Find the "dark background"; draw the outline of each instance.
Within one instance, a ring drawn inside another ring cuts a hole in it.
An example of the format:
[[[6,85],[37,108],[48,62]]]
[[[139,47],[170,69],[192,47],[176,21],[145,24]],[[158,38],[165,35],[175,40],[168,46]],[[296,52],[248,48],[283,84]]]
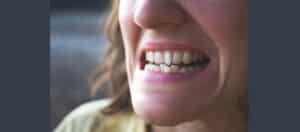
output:
[[[51,129],[55,128],[62,119],[72,110],[81,104],[94,99],[98,99],[102,97],[102,93],[95,97],[91,97],[89,91],[90,86],[88,80],[94,70],[101,62],[106,41],[103,35],[103,30],[106,14],[106,8],[109,1],[107,0],[51,0],[50,25],[50,103],[50,124]]]
[[[50,0],[50,7],[51,11],[58,10],[89,10],[100,11],[107,7],[107,3],[109,3],[109,0]]]

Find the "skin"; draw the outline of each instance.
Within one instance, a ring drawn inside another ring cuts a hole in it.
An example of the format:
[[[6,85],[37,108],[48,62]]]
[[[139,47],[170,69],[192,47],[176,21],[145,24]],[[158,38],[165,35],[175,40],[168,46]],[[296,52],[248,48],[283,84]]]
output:
[[[202,131],[217,132],[228,131],[232,132],[237,131],[246,131],[246,121],[238,108],[238,102],[243,94],[247,93],[248,59],[248,17],[247,0],[120,0],[119,11],[119,21],[124,44],[127,70],[133,107],[135,112],[146,121],[154,125],[154,131]],[[142,48],[148,42],[153,40],[163,42],[186,42],[182,43],[198,48],[201,48],[211,59],[208,72],[205,78],[196,76],[191,79],[173,82],[161,83],[149,82],[142,79],[144,73],[139,67],[139,54]]]

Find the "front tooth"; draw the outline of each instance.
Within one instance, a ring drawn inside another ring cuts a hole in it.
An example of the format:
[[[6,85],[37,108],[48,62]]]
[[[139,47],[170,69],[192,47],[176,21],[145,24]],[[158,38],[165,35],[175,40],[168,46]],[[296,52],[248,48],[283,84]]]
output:
[[[171,72],[171,68],[168,66],[164,64],[161,64],[160,67],[161,72],[168,72],[166,73]]]
[[[173,61],[172,59],[173,64],[180,64],[182,59],[182,53],[178,51],[175,51],[173,54]]]
[[[189,52],[185,51],[183,55],[183,59],[182,59],[184,64],[190,64],[192,61],[192,54]]]
[[[151,51],[147,52],[146,53],[146,60],[150,62],[154,62],[153,52]]]
[[[162,64],[164,60],[163,57],[162,53],[158,51],[157,50],[154,54],[154,62],[157,64]]]
[[[170,51],[165,51],[164,54],[164,60],[165,64],[170,65],[171,63],[171,58],[172,60]]]

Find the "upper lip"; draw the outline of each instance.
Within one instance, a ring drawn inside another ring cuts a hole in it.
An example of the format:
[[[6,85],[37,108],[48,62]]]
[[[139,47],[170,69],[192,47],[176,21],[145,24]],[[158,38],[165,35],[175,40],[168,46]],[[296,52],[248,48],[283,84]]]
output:
[[[204,51],[201,47],[195,46],[190,43],[183,43],[175,41],[176,42],[172,41],[166,41],[156,42],[152,41],[154,42],[146,42],[142,44],[141,45],[140,50],[138,50],[142,53],[146,52],[144,51],[155,50],[185,50],[197,52],[204,52]]]

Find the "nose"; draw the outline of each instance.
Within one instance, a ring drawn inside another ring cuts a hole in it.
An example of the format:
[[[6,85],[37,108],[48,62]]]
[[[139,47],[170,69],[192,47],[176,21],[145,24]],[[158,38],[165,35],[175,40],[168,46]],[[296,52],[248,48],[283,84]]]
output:
[[[185,16],[183,10],[176,4],[174,0],[137,0],[137,2],[135,6],[134,15],[134,21],[136,25],[143,29],[147,29],[156,27],[164,25],[179,25],[183,23],[184,23]]]

